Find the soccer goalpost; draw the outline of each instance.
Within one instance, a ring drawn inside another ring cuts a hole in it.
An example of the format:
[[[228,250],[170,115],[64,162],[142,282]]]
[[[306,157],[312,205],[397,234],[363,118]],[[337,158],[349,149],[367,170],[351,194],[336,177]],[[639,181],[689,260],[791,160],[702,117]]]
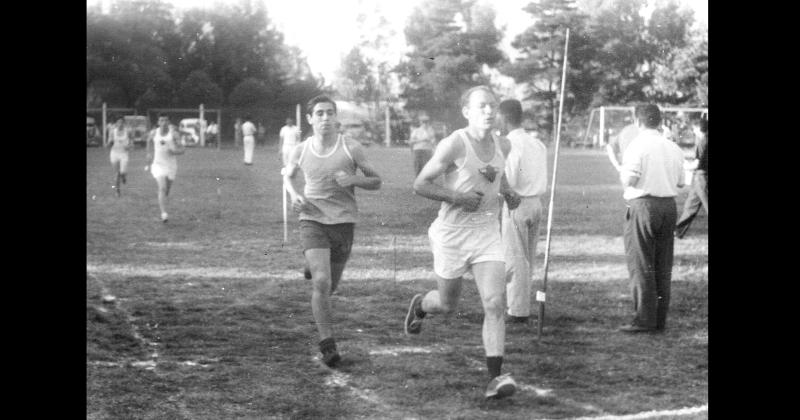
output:
[[[583,137],[582,145],[590,147],[601,147],[607,144],[612,136],[616,135],[624,126],[634,121],[634,106],[601,106],[591,110],[588,124]],[[676,142],[681,143],[681,130],[685,130],[688,122],[687,114],[698,114],[697,118],[708,117],[709,112],[707,107],[660,107],[664,117],[664,128],[671,130],[677,128],[677,135]],[[597,123],[593,124],[596,118]]]

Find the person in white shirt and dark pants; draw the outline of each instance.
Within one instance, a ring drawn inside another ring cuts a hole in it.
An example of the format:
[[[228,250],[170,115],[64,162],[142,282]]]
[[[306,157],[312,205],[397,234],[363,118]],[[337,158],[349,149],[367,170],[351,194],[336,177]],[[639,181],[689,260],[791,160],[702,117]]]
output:
[[[505,163],[505,171],[509,185],[522,198],[519,206],[511,211],[505,204],[502,213],[502,235],[505,248],[507,307],[508,320],[513,323],[526,323],[530,319],[532,278],[543,210],[540,197],[547,191],[547,148],[538,138],[528,133],[521,127],[522,113],[521,103],[516,100],[504,100],[499,104],[498,121],[501,131],[511,143],[511,149]]]
[[[643,106],[637,117],[641,132],[625,150],[620,178],[624,188],[623,198],[628,202],[624,227],[624,244],[628,269],[631,282],[635,316],[631,324],[621,327],[620,331],[628,333],[661,332],[665,330],[670,298],[674,237],[677,215],[675,197],[684,184],[683,153],[675,143],[665,138],[658,130],[662,119],[660,110],[655,104]]]

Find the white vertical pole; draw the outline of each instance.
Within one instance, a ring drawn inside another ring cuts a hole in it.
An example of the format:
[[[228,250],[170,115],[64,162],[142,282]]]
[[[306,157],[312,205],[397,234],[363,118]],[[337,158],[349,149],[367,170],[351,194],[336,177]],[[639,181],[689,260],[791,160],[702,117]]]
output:
[[[102,142],[104,146],[107,144],[106,132],[107,116],[107,104],[103,101],[102,108],[102,125],[101,129],[102,135]]]
[[[548,207],[546,238],[544,261],[544,275],[543,279],[542,290],[536,292],[536,299],[539,304],[539,318],[537,334],[537,339],[541,339],[544,322],[546,297],[551,240],[551,232],[553,216],[553,208],[558,166],[558,161],[564,97],[566,74],[567,66],[568,62],[567,58],[569,37],[569,28],[566,28],[564,55],[562,70],[561,87],[559,100],[558,121],[556,127],[556,136],[552,177],[550,189],[550,195]]]
[[[385,109],[385,143],[387,147],[390,147],[391,143],[391,139],[390,116],[390,112],[389,107],[387,102],[387,106]]]
[[[296,108],[296,121],[298,133],[298,135],[300,138],[301,141],[302,139],[302,133],[301,126],[302,128],[301,117],[301,105],[297,103]]]
[[[600,110],[600,127],[599,144],[596,146],[600,146],[604,144],[605,144],[605,107],[601,107]]]
[[[282,184],[282,200],[284,228],[283,233],[283,243],[288,242],[288,221],[287,198],[287,190],[285,181],[285,177]],[[285,173],[286,169],[284,166],[281,170],[282,179]]]
[[[204,115],[204,104],[201,103],[199,106],[199,125],[200,131],[199,135],[200,143],[201,147],[205,147],[205,127],[204,120],[205,122]]]

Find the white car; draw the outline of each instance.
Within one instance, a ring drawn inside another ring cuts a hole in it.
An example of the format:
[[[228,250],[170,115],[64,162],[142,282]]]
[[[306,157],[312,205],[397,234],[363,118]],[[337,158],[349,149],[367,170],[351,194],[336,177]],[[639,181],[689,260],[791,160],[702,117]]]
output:
[[[202,121],[197,118],[188,118],[181,120],[178,128],[179,130],[181,141],[187,146],[193,146],[200,145],[200,130],[205,131],[206,127],[206,122]]]

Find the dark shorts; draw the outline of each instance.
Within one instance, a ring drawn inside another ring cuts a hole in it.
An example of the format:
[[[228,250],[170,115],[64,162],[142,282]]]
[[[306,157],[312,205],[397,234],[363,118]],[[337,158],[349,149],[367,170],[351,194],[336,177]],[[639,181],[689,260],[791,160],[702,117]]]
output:
[[[315,221],[307,220],[300,220],[300,234],[304,253],[307,249],[330,249],[331,254],[330,261],[333,263],[343,263],[347,261],[351,251],[354,235],[354,223],[329,224],[323,224]]]

